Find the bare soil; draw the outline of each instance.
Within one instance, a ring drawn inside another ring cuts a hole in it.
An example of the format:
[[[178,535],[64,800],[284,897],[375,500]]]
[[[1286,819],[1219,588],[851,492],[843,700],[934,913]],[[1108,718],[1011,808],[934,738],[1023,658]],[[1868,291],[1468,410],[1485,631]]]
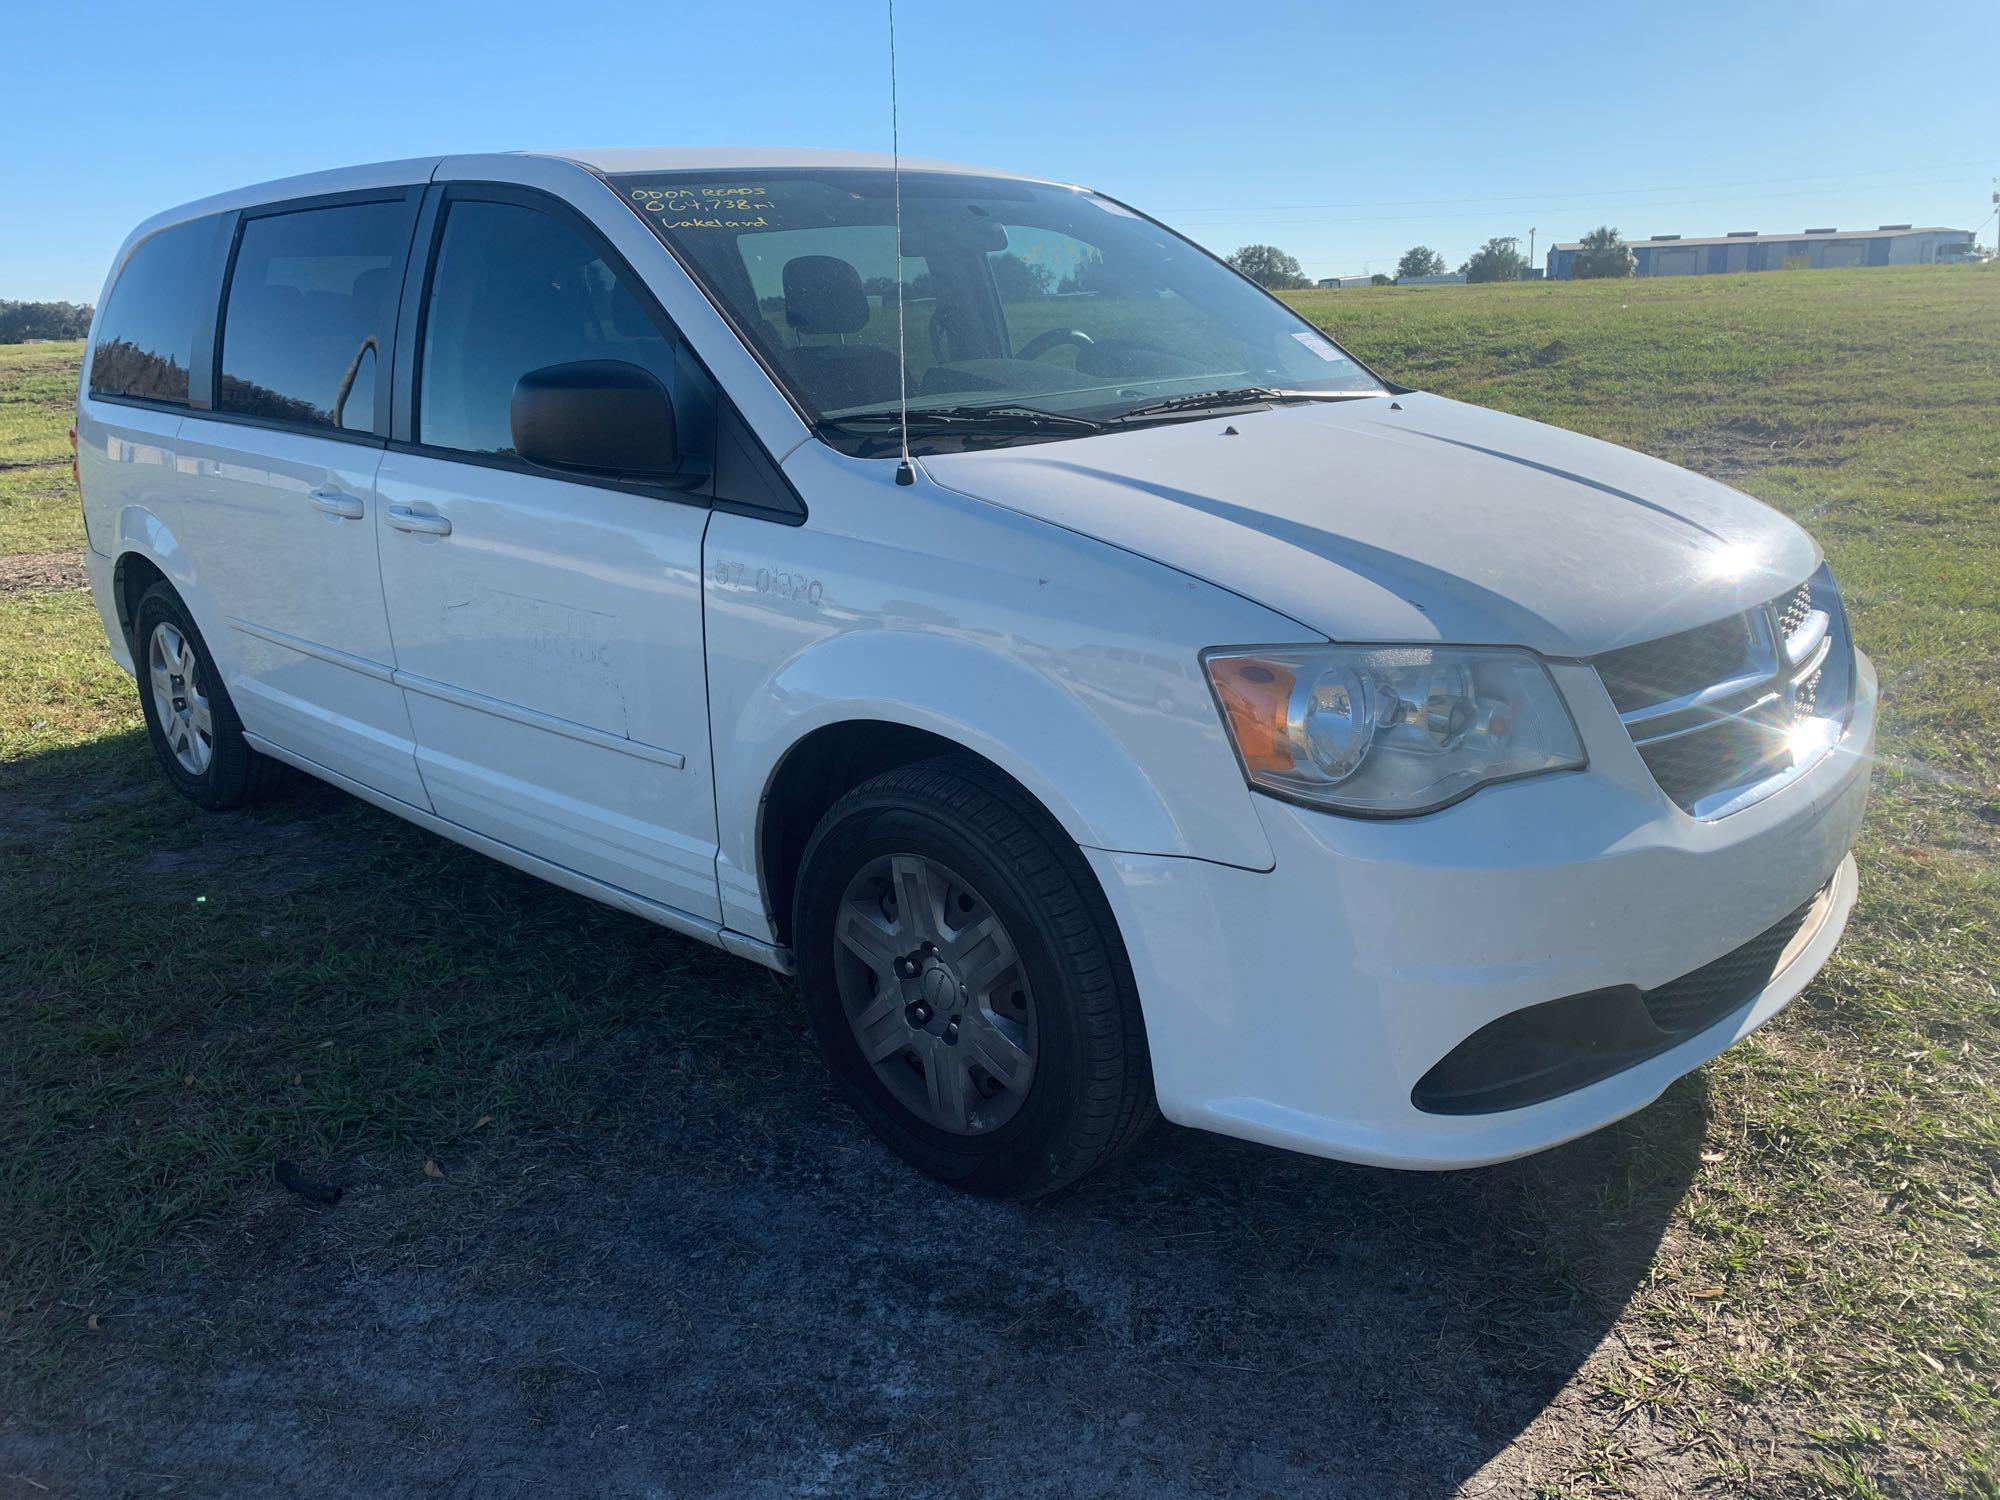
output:
[[[963,1197],[928,1182],[878,1147],[832,1092],[786,989],[734,960],[662,935],[688,983],[738,987],[756,1047],[633,1049],[627,1036],[572,1047],[579,1076],[615,1077],[614,1105],[571,1129],[471,1131],[467,1148],[440,1162],[414,1147],[297,1168],[344,1191],[328,1208],[270,1183],[197,1237],[168,1245],[149,1274],[0,1423],[0,1494],[734,1494],[1465,1496],[1556,1494],[1602,1461],[1581,1437],[1617,1422],[1634,1494],[1688,1493],[1711,1466],[1642,1411],[1624,1415],[1589,1372],[1627,1359],[1617,1321],[1700,1166],[1706,1083],[1686,1079],[1645,1118],[1534,1160],[1480,1172],[1417,1176],[1325,1163],[1163,1125],[1127,1160],[1058,1197],[1026,1206]],[[288,859],[307,869],[336,855],[310,833],[342,800],[323,793],[259,873],[277,891]],[[196,857],[228,858],[233,836]]]
[[[88,579],[81,554],[73,550],[0,556],[0,596],[34,592],[46,592],[87,587]]]

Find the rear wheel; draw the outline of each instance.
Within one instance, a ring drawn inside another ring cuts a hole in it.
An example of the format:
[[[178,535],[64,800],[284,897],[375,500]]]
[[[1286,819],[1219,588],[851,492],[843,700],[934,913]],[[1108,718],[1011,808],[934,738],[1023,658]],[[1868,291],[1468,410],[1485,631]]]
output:
[[[1150,1069],[1131,971],[1108,908],[1077,848],[1038,806],[984,764],[967,757],[948,757],[884,773],[856,789],[830,810],[806,847],[793,910],[800,983],[823,1053],[856,1108],[892,1148],[925,1171],[957,1187],[990,1194],[1031,1197],[1071,1182],[1135,1140],[1154,1116]]]
[[[241,725],[207,647],[179,595],[165,582],[156,582],[142,595],[135,615],[134,638],[139,694],[153,749],[170,782],[188,799],[210,810],[229,809],[266,798],[284,785],[288,768],[252,749],[243,738]]]

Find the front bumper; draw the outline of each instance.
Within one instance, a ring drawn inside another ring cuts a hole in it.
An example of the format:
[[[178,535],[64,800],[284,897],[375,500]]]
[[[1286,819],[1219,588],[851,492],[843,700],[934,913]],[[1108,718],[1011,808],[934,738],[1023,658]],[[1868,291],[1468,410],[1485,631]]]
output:
[[[1395,822],[1346,819],[1256,798],[1277,862],[1268,874],[1189,859],[1087,850],[1123,931],[1140,988],[1161,1111],[1174,1122],[1340,1159],[1384,1166],[1441,1169],[1502,1161],[1554,1146],[1625,1116],[1783,1009],[1821,968],[1843,931],[1856,894],[1853,846],[1868,792],[1877,698],[1873,668],[1857,654],[1856,693],[1844,736],[1823,760],[1767,799],[1709,823],[1682,814],[1653,782],[1587,667],[1554,667],[1573,706],[1594,760],[1589,770],[1497,786],[1439,813]],[[1419,1110],[1410,1097],[1420,1078],[1466,1038],[1503,1015],[1562,997],[1627,986],[1650,991],[1746,944],[1829,885],[1826,917],[1767,984],[1712,1025],[1624,1070],[1548,1100],[1491,1113],[1447,1115]]]

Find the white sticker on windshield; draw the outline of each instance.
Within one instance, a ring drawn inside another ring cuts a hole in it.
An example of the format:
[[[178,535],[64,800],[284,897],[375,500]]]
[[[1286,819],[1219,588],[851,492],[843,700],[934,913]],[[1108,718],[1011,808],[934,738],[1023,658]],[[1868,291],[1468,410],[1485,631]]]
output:
[[[1119,203],[1092,193],[1089,200],[1105,212],[1118,216],[1133,219],[1142,218],[1139,214]]]
[[[1311,331],[1299,331],[1292,334],[1293,339],[1324,361],[1338,361],[1342,357],[1336,346],[1318,333]]]

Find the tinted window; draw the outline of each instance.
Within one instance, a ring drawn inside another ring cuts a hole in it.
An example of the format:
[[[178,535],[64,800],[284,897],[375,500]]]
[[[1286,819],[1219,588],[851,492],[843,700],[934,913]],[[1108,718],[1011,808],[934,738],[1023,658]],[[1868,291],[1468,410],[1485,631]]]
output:
[[[377,380],[383,373],[381,349],[393,321],[398,290],[397,270],[409,236],[408,208],[399,201],[307,210],[246,220],[231,278],[223,328],[220,410],[313,426],[365,432],[375,430]]]
[[[549,214],[513,204],[459,201],[449,207],[426,312],[419,386],[418,437],[425,444],[484,454],[513,454],[509,404],[520,376],[542,367],[586,360],[620,360],[639,366],[657,377],[673,398],[683,462],[696,471],[708,467],[715,402],[708,379],[677,338],[664,331],[604,258],[600,249],[576,229]]]
[[[89,376],[92,394],[128,396],[184,405],[189,401],[189,370],[197,324],[205,314],[204,298],[212,295],[211,273],[222,220],[212,217],[169,228],[143,241],[133,252],[116,282],[100,318]]]

